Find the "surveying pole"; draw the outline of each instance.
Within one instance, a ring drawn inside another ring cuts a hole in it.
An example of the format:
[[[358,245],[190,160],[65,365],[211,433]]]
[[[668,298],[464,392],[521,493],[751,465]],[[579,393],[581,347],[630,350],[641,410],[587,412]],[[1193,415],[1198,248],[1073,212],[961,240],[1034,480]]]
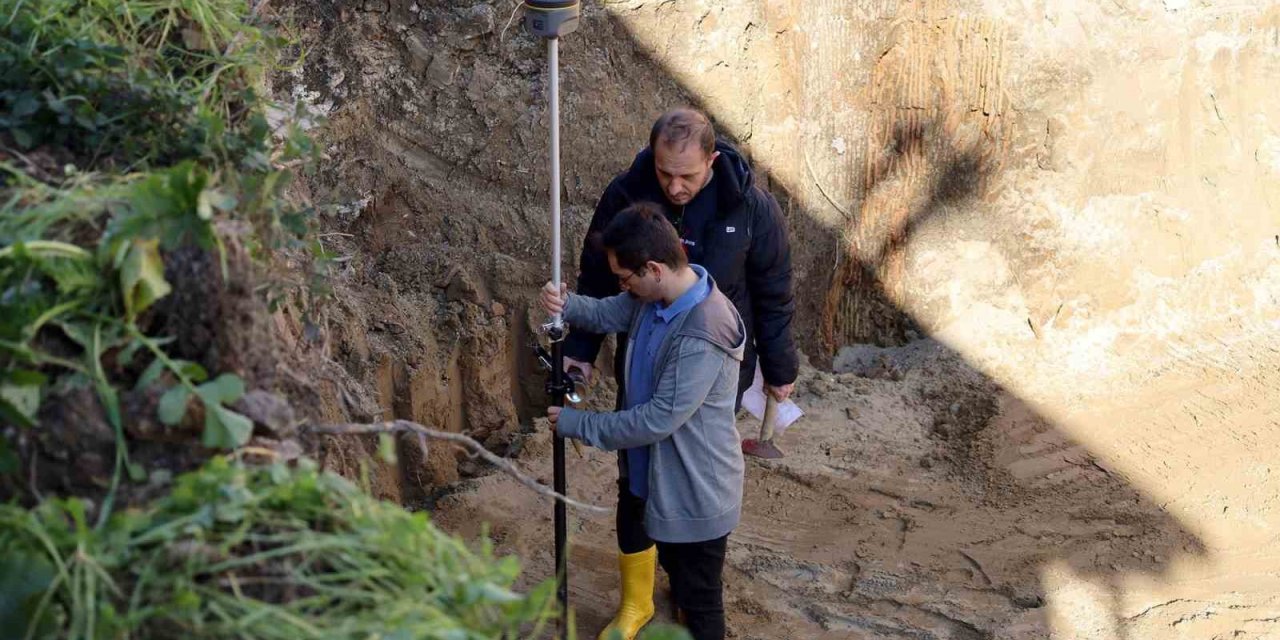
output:
[[[580,7],[578,0],[525,0],[525,24],[530,33],[547,40],[549,84],[550,168],[550,203],[552,234],[551,279],[557,288],[561,282],[559,118],[559,82],[558,71],[559,37],[575,31],[579,23]],[[573,382],[566,375],[563,368],[563,342],[566,330],[561,314],[554,314],[543,328],[551,344],[550,367],[546,388],[552,405],[563,407],[567,395],[574,393]],[[566,507],[563,501],[557,499],[554,504],[555,558],[558,600],[560,608],[560,637],[568,638],[568,584],[566,542],[567,534]],[[553,488],[559,494],[566,495],[565,452],[564,439],[557,434],[553,443]]]

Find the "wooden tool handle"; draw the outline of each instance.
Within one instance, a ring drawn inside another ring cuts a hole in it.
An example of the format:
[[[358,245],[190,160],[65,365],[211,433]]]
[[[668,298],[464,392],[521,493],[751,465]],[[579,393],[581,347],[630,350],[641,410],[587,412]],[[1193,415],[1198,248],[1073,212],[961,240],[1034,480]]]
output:
[[[777,401],[774,396],[766,391],[765,396],[766,400],[763,418],[761,424],[760,436],[759,440],[762,442],[768,442],[774,437],[774,427],[777,416]]]

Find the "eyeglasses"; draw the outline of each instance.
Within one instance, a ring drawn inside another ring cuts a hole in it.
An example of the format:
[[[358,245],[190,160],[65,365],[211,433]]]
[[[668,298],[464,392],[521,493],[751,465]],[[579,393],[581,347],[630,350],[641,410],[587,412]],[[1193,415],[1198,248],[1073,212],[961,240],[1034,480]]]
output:
[[[624,276],[618,276],[618,281],[620,286],[629,286],[629,281],[634,277],[643,275],[642,272],[633,271]]]

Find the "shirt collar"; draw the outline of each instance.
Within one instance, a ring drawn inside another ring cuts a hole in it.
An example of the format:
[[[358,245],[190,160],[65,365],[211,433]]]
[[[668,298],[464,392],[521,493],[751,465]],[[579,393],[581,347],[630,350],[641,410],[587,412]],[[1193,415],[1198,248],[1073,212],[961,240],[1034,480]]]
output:
[[[664,309],[655,303],[655,314],[663,321],[668,323],[677,316],[695,306],[708,296],[710,286],[709,277],[705,269],[699,265],[691,264],[690,266],[699,277],[698,281],[670,305]]]

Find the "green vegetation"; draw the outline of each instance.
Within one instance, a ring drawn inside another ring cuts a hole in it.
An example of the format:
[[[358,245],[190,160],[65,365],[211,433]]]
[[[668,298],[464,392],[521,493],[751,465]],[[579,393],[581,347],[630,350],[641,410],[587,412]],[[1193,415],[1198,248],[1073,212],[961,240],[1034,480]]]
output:
[[[164,264],[180,248],[215,252],[227,279],[227,243],[240,243],[265,262],[280,247],[311,249],[311,212],[283,204],[291,167],[305,167],[314,154],[311,142],[287,117],[269,127],[267,115],[273,107],[260,93],[264,78],[289,46],[236,0],[0,0],[0,429],[40,430],[40,408],[56,385],[85,385],[95,392],[117,439],[116,472],[91,526],[88,503],[76,498],[46,500],[30,511],[11,505],[0,510],[0,629],[25,629],[27,637],[116,638],[184,635],[240,637],[354,637],[399,630],[413,637],[495,637],[547,619],[546,586],[525,597],[508,591],[517,569],[440,534],[421,516],[374,502],[337,478],[307,470],[249,470],[218,460],[177,482],[172,494],[143,511],[112,512],[122,474],[141,480],[147,471],[129,461],[120,397],[123,389],[165,385],[157,416],[164,425],[177,425],[193,405],[202,405],[204,447],[230,449],[247,442],[253,424],[229,406],[245,393],[244,381],[230,371],[211,376],[200,364],[172,357],[166,349],[175,337],[154,335],[154,304],[172,292]],[[8,439],[0,436],[0,473],[13,473],[19,463]]]
[[[233,449],[251,436],[251,421],[228,407],[244,393],[244,382],[229,372],[212,378],[199,364],[171,358],[164,349],[172,337],[150,335],[147,310],[172,290],[165,278],[165,255],[185,245],[218,252],[225,277],[227,235],[250,247],[261,258],[284,246],[306,246],[311,212],[282,204],[292,165],[305,165],[315,152],[308,138],[287,118],[273,130],[266,117],[272,106],[259,92],[263,78],[290,44],[251,17],[246,2],[233,0],[0,0],[0,283],[0,419],[34,429],[42,399],[55,380],[93,386],[117,435],[119,453],[112,494],[123,469],[138,479],[144,471],[129,463],[120,412],[119,387],[168,383],[157,417],[168,426],[183,419],[193,399],[203,405],[205,447]],[[13,453],[0,446],[0,470],[12,464]]]
[[[311,258],[303,285],[251,282],[274,301],[323,295],[325,253],[315,238],[312,211],[285,198],[292,171],[309,167],[317,151],[295,122],[306,114],[271,104],[263,94],[264,79],[295,49],[243,0],[0,0],[0,475],[11,474],[22,466],[8,438],[41,430],[41,407],[65,387],[86,387],[96,395],[116,438],[115,472],[104,498],[48,497],[32,508],[0,504],[0,627],[6,637],[35,638],[516,638],[549,636],[556,616],[553,584],[545,581],[524,595],[513,591],[519,563],[494,557],[488,545],[475,550],[436,529],[426,517],[374,499],[338,476],[317,471],[313,463],[251,467],[221,456],[173,481],[168,494],[142,507],[112,508],[123,481],[168,475],[167,469],[144,469],[129,460],[122,393],[159,386],[158,420],[175,426],[197,407],[204,420],[200,443],[210,449],[234,449],[248,441],[254,425],[230,406],[245,393],[245,381],[232,372],[212,372],[169,351],[177,336],[156,335],[158,303],[184,283],[169,282],[165,268],[181,250],[211,253],[227,281],[229,246],[243,246],[264,265],[282,248]],[[671,628],[654,628],[647,640],[677,640],[688,635]]]
[[[257,91],[264,66],[285,42],[246,22],[246,2],[234,0],[158,0],[123,2],[116,0],[4,0],[0,10],[0,127],[9,131],[16,145],[28,150],[49,144],[76,158],[81,171],[107,167],[123,174],[135,167],[163,167],[191,158],[258,170],[268,170],[271,140]]]
[[[139,638],[363,639],[386,638],[457,640],[546,637],[554,631],[554,583],[548,580],[522,595],[512,589],[520,568],[513,558],[496,559],[488,544],[475,551],[435,528],[424,513],[409,513],[394,504],[378,501],[339,476],[317,471],[315,465],[248,467],[218,456],[199,470],[177,478],[170,494],[146,508],[116,512],[104,527],[89,527],[80,499],[49,499],[30,511],[7,504],[0,510],[0,627],[13,637],[90,639]],[[688,635],[678,628],[654,625],[641,636],[645,640],[687,640]]]
[[[487,546],[474,553],[459,541],[436,530],[422,513],[411,514],[396,505],[377,501],[343,479],[305,465],[292,470],[282,465],[253,469],[217,457],[200,470],[178,478],[170,494],[144,510],[117,512],[105,527],[94,530],[85,521],[85,507],[78,499],[50,500],[31,510],[0,506],[0,591],[0,629],[29,629],[28,637],[114,638],[123,637],[276,638],[415,638],[466,639],[534,637],[548,624],[554,605],[554,585],[548,581],[525,596],[511,590],[519,569],[514,559],[495,559]]]

